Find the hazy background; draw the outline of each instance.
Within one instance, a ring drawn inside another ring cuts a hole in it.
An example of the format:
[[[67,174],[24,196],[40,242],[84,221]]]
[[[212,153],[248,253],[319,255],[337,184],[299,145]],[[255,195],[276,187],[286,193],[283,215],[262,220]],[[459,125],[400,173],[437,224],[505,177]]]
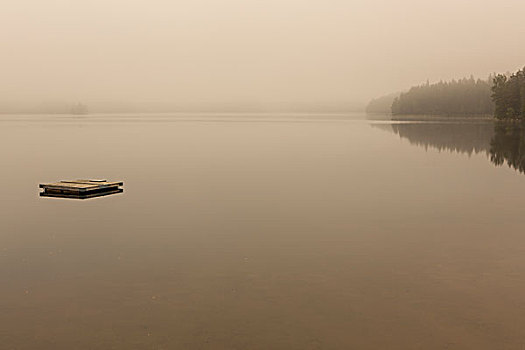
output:
[[[410,0],[344,0],[194,0],[188,1],[166,0],[3,0],[0,12],[0,112],[39,109],[44,110],[71,103],[84,102],[93,111],[244,110],[348,110],[363,107],[370,98],[425,82],[473,75],[484,78],[491,72],[513,71],[525,65],[525,46],[521,43],[525,32],[525,2],[520,0],[450,0],[432,1]]]

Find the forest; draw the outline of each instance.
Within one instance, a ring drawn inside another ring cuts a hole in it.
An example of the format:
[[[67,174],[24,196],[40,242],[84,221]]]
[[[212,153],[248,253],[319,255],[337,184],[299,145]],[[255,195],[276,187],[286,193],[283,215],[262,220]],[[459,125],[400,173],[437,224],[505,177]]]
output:
[[[366,108],[366,112],[370,114],[377,113],[391,113],[392,103],[393,105],[394,100],[400,96],[400,93],[394,93],[388,95],[379,97],[371,100]]]
[[[514,73],[491,75],[488,80],[474,79],[473,77],[432,84],[428,83],[413,87],[407,92],[385,96],[372,100],[369,104],[366,111],[370,113],[391,113],[395,115],[493,115],[500,120],[514,120],[518,119],[525,120],[525,68]]]
[[[496,118],[501,120],[506,119],[525,119],[525,68],[511,75],[498,74],[493,80],[492,93],[493,91],[492,97],[495,104],[495,110],[494,114]]]
[[[491,98],[492,93],[491,86],[492,76],[487,80],[475,79],[471,77],[458,80],[453,80],[449,82],[441,82],[433,84],[427,83],[423,85],[413,87],[407,92],[403,93],[397,98],[393,102],[391,109],[392,114],[397,115],[412,115],[416,114],[437,115],[492,115],[494,112],[494,104]]]

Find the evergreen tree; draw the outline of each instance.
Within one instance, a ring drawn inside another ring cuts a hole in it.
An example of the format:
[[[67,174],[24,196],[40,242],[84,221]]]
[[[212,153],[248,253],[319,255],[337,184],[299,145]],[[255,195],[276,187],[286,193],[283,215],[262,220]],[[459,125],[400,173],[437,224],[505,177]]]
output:
[[[494,77],[492,91],[492,98],[495,104],[495,117],[498,119],[525,119],[525,68],[511,75],[506,75],[500,74]]]

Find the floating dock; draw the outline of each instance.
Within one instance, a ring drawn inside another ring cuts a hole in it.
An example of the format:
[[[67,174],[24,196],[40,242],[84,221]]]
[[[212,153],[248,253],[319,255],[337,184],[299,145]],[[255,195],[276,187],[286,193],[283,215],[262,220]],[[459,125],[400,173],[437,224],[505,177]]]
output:
[[[114,194],[124,192],[119,186],[123,186],[123,182],[110,182],[106,180],[97,180],[91,179],[89,180],[67,180],[54,183],[40,184],[39,187],[43,189],[39,196],[50,197],[84,199]]]

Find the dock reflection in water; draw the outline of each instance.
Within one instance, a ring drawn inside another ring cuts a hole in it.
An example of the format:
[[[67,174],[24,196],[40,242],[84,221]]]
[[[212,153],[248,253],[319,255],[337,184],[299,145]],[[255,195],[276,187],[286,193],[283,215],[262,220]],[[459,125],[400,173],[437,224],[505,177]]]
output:
[[[123,192],[123,189],[115,189],[117,190],[102,191],[93,193],[85,194],[75,194],[61,193],[45,192],[41,192],[40,195],[42,197],[62,198],[67,199],[81,199],[81,200],[94,198],[99,197],[108,196],[116,194],[119,194]]]

